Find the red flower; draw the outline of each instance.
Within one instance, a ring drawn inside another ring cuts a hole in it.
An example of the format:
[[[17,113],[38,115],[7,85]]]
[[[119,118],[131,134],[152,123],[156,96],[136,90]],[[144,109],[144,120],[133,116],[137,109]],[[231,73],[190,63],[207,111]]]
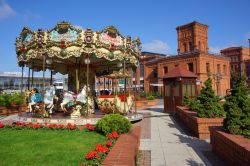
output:
[[[112,132],[113,138],[117,139],[119,135],[117,135],[119,134],[115,131]]]
[[[95,151],[91,151],[86,154],[86,159],[89,159],[87,160],[92,159],[96,156],[97,152]]]
[[[111,147],[112,146],[112,142],[111,141],[107,141],[106,143],[107,147]]]
[[[58,125],[54,124],[49,124],[48,127],[51,129],[53,129]]]
[[[113,135],[112,134],[108,134],[107,137],[108,141],[109,140],[113,138]]]
[[[3,128],[5,125],[4,124],[0,122],[0,128]]]
[[[69,129],[72,130],[76,127],[74,126],[69,126]]]
[[[31,122],[29,122],[28,125],[33,125],[33,123]]]
[[[105,146],[100,145],[102,144],[97,144],[95,150],[99,151],[97,152],[106,153],[108,150],[109,149]]]
[[[94,126],[90,125],[88,127],[89,132],[90,131],[94,131]]]

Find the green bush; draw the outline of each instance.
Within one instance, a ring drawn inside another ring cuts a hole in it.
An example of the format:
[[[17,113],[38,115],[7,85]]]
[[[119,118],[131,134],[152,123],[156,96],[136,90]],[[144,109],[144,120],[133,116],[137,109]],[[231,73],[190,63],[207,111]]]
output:
[[[12,94],[9,98],[9,102],[13,104],[20,105],[24,103],[24,94],[22,93],[16,93]]]
[[[8,94],[1,94],[0,97],[0,106],[4,107],[8,107],[10,104],[10,97],[12,97]]]
[[[146,97],[146,93],[142,91],[140,91],[140,95],[139,93],[140,97]]]
[[[140,100],[141,97],[140,96],[136,96],[136,99],[137,101]]]
[[[206,86],[202,87],[200,95],[197,96],[195,100],[196,100],[197,107],[198,111],[198,117],[207,118],[223,117],[225,116],[225,112],[223,109],[222,105],[219,104],[219,100],[220,100],[218,96],[216,96],[214,91],[212,88],[212,80],[210,77],[205,81],[204,85]]]
[[[117,114],[108,114],[110,115],[106,115],[98,121],[95,127],[96,131],[101,133],[105,135],[106,135],[114,131],[117,131],[118,133],[119,134],[126,133],[130,130],[132,126],[130,121],[121,115]]]
[[[248,95],[249,89],[248,91],[248,87],[246,83],[246,77],[242,75],[241,79],[238,75],[233,75],[233,89],[231,95],[225,97],[226,101],[224,105],[224,109],[227,113],[226,118],[224,121],[224,125],[228,131],[232,134],[240,134],[245,136],[246,137],[250,138],[250,99]]]
[[[156,98],[152,95],[150,95],[145,98],[148,100],[154,100]]]

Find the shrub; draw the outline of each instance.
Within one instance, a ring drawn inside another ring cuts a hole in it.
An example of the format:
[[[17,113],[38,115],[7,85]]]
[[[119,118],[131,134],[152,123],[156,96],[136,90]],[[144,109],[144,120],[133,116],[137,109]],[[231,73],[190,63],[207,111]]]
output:
[[[152,95],[150,95],[145,98],[148,100],[154,100],[156,98]]]
[[[197,96],[195,100],[200,102],[197,105],[198,113],[198,117],[208,118],[223,117],[225,116],[225,113],[222,106],[219,104],[219,100],[220,100],[218,96],[216,96],[214,91],[212,88],[212,80],[210,77],[205,81],[205,85],[201,90],[201,94]]]
[[[1,94],[0,97],[0,106],[4,107],[8,107],[10,104],[10,95],[8,94]]]
[[[136,101],[140,100],[141,97],[140,96],[136,96]]]
[[[20,105],[24,103],[24,94],[22,93],[16,93],[12,94],[9,98],[10,103]]]
[[[117,131],[119,134],[126,133],[129,131],[132,126],[130,121],[121,115],[117,114],[108,114],[110,115],[105,115],[102,119],[98,121],[95,127],[96,131],[101,133],[105,135],[112,132],[113,131]]]
[[[224,105],[224,109],[227,113],[226,118],[224,121],[224,125],[228,131],[232,134],[240,134],[245,136],[246,137],[250,138],[250,99],[248,96],[248,88],[246,82],[246,77],[244,76],[243,75],[241,79],[238,75],[233,75],[233,89],[231,95],[225,97],[226,101]]]

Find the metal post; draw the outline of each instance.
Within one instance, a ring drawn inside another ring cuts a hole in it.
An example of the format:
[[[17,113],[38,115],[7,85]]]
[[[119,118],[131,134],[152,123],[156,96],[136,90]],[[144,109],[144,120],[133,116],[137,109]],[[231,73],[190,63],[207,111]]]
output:
[[[22,71],[21,84],[21,94],[23,91],[23,70],[24,66],[22,64]]]

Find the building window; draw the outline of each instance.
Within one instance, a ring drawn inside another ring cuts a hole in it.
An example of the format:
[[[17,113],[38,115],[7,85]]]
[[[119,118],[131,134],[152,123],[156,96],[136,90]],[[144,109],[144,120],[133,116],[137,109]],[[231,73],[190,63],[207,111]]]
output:
[[[210,73],[210,64],[208,63],[206,63],[206,72],[209,73]]]
[[[193,47],[192,42],[189,42],[189,49],[191,53],[193,51]]]
[[[223,73],[225,76],[227,72],[226,69],[226,65],[223,65]]]
[[[156,78],[158,77],[157,68],[154,68],[153,71],[153,77]]]
[[[164,68],[164,74],[168,73],[168,67],[166,65]]]
[[[183,46],[184,48],[184,52],[187,52],[187,46],[184,42]]]
[[[245,71],[246,69],[246,76],[249,77],[249,64],[247,63],[245,64],[246,68]]]
[[[217,73],[221,73],[220,68],[220,64],[217,64]]]
[[[193,72],[193,63],[188,63],[188,70],[192,72]]]

